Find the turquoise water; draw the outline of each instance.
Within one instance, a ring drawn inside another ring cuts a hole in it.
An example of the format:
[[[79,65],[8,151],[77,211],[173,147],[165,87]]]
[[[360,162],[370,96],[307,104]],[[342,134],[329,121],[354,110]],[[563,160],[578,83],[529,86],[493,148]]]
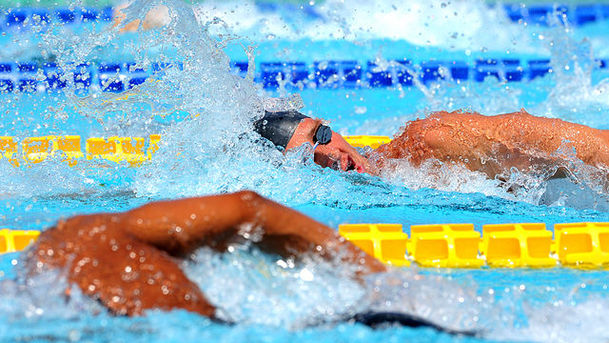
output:
[[[377,177],[324,170],[311,163],[305,148],[285,156],[257,142],[250,125],[264,98],[294,91],[269,92],[228,72],[230,60],[248,60],[243,47],[251,46],[253,61],[297,60],[309,63],[321,59],[386,60],[407,57],[416,62],[435,58],[464,60],[470,63],[481,57],[551,58],[555,73],[531,82],[503,83],[491,78],[483,82],[449,82],[400,88],[300,89],[306,112],[330,120],[333,128],[344,134],[394,134],[409,120],[428,115],[432,110],[465,108],[491,114],[527,109],[534,114],[555,117],[607,129],[609,71],[592,68],[593,59],[609,57],[607,21],[577,28],[539,27],[512,23],[481,2],[471,0],[454,4],[421,1],[392,7],[390,2],[379,2],[376,7],[357,1],[351,5],[328,1],[319,8],[325,19],[319,22],[298,12],[256,12],[253,3],[199,5],[195,8],[176,2],[165,2],[176,16],[165,30],[120,35],[101,24],[79,27],[57,26],[37,32],[14,33],[2,37],[2,60],[15,61],[52,58],[69,70],[68,62],[132,60],[148,67],[154,61],[181,61],[185,69],[172,68],[156,82],[145,84],[131,92],[130,100],[117,100],[122,94],[103,93],[75,94],[72,87],[56,93],[4,94],[0,103],[2,135],[21,137],[49,134],[75,134],[92,136],[164,134],[162,144],[152,160],[139,168],[81,160],[74,169],[52,159],[37,165],[15,168],[0,159],[0,227],[43,229],[63,217],[81,213],[121,211],[155,200],[251,189],[307,214],[334,228],[340,223],[379,222],[414,224],[449,222],[474,223],[478,229],[487,223],[609,221],[609,209],[602,185],[589,170],[573,165],[579,185],[551,184],[537,176],[514,173],[509,181],[521,188],[514,194],[496,181],[454,166],[413,168],[404,162],[399,170]],[[198,340],[263,342],[272,341],[400,341],[445,342],[543,341],[574,342],[607,341],[609,333],[604,323],[607,315],[609,278],[605,271],[549,270],[432,270],[405,268],[369,278],[364,286],[341,277],[345,268],[311,258],[292,267],[280,267],[275,258],[246,245],[222,255],[201,248],[183,267],[227,317],[241,322],[234,326],[219,325],[191,313],[153,311],[140,318],[111,317],[96,303],[76,293],[69,300],[62,296],[67,285],[60,274],[49,273],[26,284],[22,277],[20,254],[0,255],[0,341],[176,342]],[[457,338],[431,331],[394,328],[374,331],[359,325],[346,323],[307,327],[319,317],[335,319],[342,315],[370,308],[414,313],[451,327],[482,330],[480,338]],[[134,19],[159,2],[135,2]],[[440,19],[449,14],[454,17],[447,25]],[[399,22],[405,15],[411,21],[407,27]],[[222,18],[206,26],[205,19]],[[567,187],[562,197],[551,195]]]

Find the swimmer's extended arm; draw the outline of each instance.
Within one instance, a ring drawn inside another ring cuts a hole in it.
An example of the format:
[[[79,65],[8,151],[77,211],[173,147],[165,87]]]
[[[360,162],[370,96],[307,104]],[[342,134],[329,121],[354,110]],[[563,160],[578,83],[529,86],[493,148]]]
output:
[[[523,170],[533,167],[554,164],[560,161],[571,160],[575,157],[585,163],[594,166],[609,166],[609,137],[606,131],[556,119],[537,117],[522,111],[521,112],[490,116],[486,116],[475,113],[444,112],[436,113],[425,119],[410,122],[402,134],[395,138],[392,142],[377,149],[380,154],[392,158],[408,158],[416,165],[429,158],[433,158],[443,161],[462,163],[470,169],[484,172],[493,177],[513,167]]]
[[[250,226],[252,230],[249,234],[256,235],[255,228],[260,226],[264,236],[279,237],[294,237],[316,246],[315,251],[321,255],[334,256],[346,262],[367,267],[366,272],[376,272],[385,270],[384,265],[339,236],[336,231],[296,211],[264,198],[253,192],[244,191],[237,193],[152,203],[121,214],[118,220],[121,226],[137,239],[153,245],[174,254],[187,254],[211,239],[234,234],[239,230],[244,231]]]

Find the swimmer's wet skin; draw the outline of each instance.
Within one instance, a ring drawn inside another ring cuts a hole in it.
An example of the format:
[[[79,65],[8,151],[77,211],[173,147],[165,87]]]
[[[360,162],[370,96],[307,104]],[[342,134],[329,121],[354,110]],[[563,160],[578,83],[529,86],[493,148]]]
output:
[[[379,147],[370,156],[376,163],[372,164],[352,147],[337,133],[333,131],[329,144],[317,146],[314,153],[315,162],[324,167],[332,167],[346,171],[354,169],[360,172],[377,173],[377,168],[387,167],[388,159],[407,159],[416,166],[431,158],[443,162],[462,164],[470,170],[484,173],[490,178],[502,177],[510,174],[511,167],[524,172],[534,172],[549,166],[558,168],[568,166],[570,162],[582,161],[586,164],[602,169],[609,167],[609,133],[605,130],[601,130],[557,119],[539,117],[533,116],[522,110],[518,112],[492,116],[487,116],[476,113],[454,112],[437,112],[424,119],[408,122],[403,131],[389,143]],[[286,150],[308,143],[314,145],[315,130],[322,122],[301,115],[297,122],[294,116],[290,117],[292,127],[291,131],[283,131],[282,138],[289,141],[285,146],[278,143],[267,135],[261,134]],[[566,152],[574,150],[575,154]]]
[[[413,165],[417,166],[427,159],[436,159],[443,162],[462,164],[471,170],[483,172],[490,178],[509,174],[512,167],[525,172],[535,171],[548,166],[570,166],[569,162],[581,162],[605,170],[609,165],[609,133],[605,130],[601,130],[557,119],[533,116],[522,110],[520,112],[491,116],[487,116],[476,113],[449,112],[440,112],[432,114],[426,119],[410,122],[401,134],[388,144],[380,147],[375,151],[384,158],[408,158]]]
[[[259,230],[262,235],[261,248],[284,255],[310,251],[357,267],[354,277],[358,278],[366,274],[386,271],[386,267],[381,263],[338,235],[336,231],[300,213],[248,191],[238,193],[151,203],[124,213],[86,215],[74,217],[58,222],[56,226],[43,232],[33,247],[26,254],[28,277],[55,268],[66,270],[69,283],[78,287],[85,294],[99,301],[116,315],[141,315],[146,309],[184,309],[216,320],[216,305],[211,304],[195,283],[188,279],[174,259],[187,256],[200,246],[207,246],[223,251],[231,240],[244,234],[244,230]],[[414,327],[426,327],[447,333],[469,335],[475,333],[453,331],[408,314],[371,312],[358,314],[344,320],[357,322],[373,327],[392,324]]]

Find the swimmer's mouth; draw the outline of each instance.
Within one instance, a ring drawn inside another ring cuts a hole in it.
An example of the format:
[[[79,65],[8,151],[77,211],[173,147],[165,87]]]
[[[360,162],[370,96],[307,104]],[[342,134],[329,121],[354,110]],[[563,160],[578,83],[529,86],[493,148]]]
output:
[[[345,168],[343,169],[341,165],[341,161],[339,160],[332,159],[330,160],[328,165],[326,166],[334,170],[349,171],[356,170],[356,165],[355,163],[350,156],[347,159],[347,164]]]
[[[345,169],[345,171],[349,171],[357,169],[356,168],[355,162],[349,156],[348,160],[347,165]]]

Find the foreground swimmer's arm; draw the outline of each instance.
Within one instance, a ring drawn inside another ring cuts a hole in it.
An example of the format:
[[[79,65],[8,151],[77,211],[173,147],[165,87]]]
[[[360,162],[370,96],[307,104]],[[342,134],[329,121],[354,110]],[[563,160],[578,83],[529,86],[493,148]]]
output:
[[[124,213],[77,216],[59,222],[56,227],[44,231],[33,247],[28,251],[27,262],[30,276],[48,269],[57,268],[66,274],[70,285],[76,284],[83,293],[101,302],[114,313],[122,315],[138,315],[148,309],[183,309],[214,318],[216,314],[216,307],[208,301],[197,285],[187,277],[176,263],[175,257],[186,254],[203,245],[211,245],[239,233],[261,239],[266,248],[273,248],[282,253],[296,254],[307,249],[323,256],[356,265],[358,275],[386,270],[384,265],[339,236],[335,231],[295,211],[263,198],[255,193],[246,191],[232,194],[151,203]],[[284,250],[286,245],[295,250]]]
[[[408,158],[413,164],[418,165],[425,160],[432,158],[442,161],[460,163],[472,170],[484,172],[491,178],[503,173],[514,167],[524,171],[547,166],[558,165],[565,161],[571,161],[575,157],[587,164],[598,167],[609,167],[609,138],[606,131],[595,129],[582,125],[549,118],[535,117],[523,111],[519,112],[494,116],[484,116],[476,113],[444,112],[436,113],[427,118],[408,123],[403,133],[397,137],[390,143],[376,150],[383,156],[391,158]]]
[[[218,320],[216,306],[210,302],[195,283],[190,280],[167,252],[175,256],[190,252],[197,247],[236,233],[237,229],[244,234],[275,238],[274,243],[299,241],[315,245],[314,251],[326,256],[335,256],[345,262],[361,266],[359,274],[385,270],[384,265],[342,239],[331,229],[297,212],[265,199],[255,193],[246,191],[232,194],[152,203],[121,214],[99,214],[73,217],[58,223],[56,227],[45,230],[27,254],[28,276],[50,268],[57,268],[66,275],[70,286],[75,285],[85,294],[103,304],[112,312],[119,315],[141,315],[145,310],[152,309],[168,310],[181,309],[197,313]],[[405,313],[383,312],[366,312],[347,316],[342,320],[358,322],[374,328],[378,326],[395,325],[430,328],[450,334],[475,335],[476,332],[451,330],[424,319]],[[319,323],[327,322],[325,318],[320,318]],[[260,226],[262,230],[256,233],[256,226]],[[68,296],[72,292],[69,288],[65,291]]]
[[[293,243],[299,248],[310,248],[321,256],[336,257],[346,262],[363,267],[362,273],[385,271],[384,265],[374,258],[366,254],[342,237],[334,230],[296,211],[264,198],[253,192],[245,191],[231,194],[151,203],[120,215],[119,225],[140,241],[153,245],[174,255],[186,254],[206,243],[240,233],[252,236],[260,235],[263,239],[270,238],[278,249],[283,249],[275,244]]]

